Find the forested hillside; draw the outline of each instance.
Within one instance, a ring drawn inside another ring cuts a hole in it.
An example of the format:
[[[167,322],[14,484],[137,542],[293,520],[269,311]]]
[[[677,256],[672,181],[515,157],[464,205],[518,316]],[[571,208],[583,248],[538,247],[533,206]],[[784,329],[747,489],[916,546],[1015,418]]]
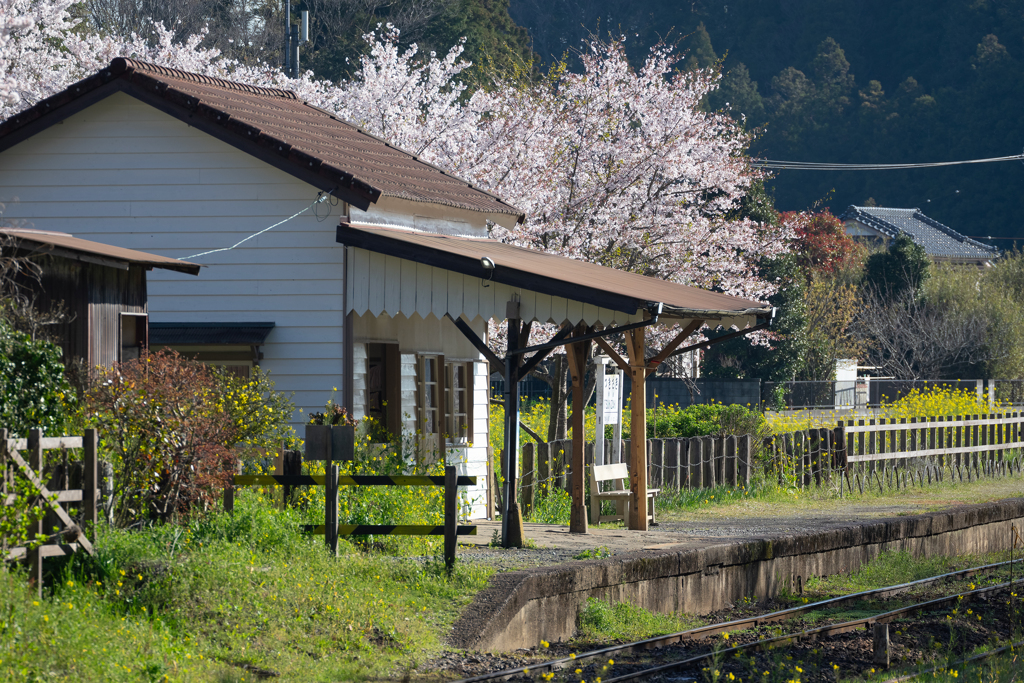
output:
[[[726,76],[721,93],[711,103],[746,115],[750,126],[766,126],[753,151],[768,158],[813,161],[888,163],[955,160],[1016,154],[1024,150],[1024,0],[941,0],[896,3],[880,0],[740,0],[681,2],[654,0],[625,3],[597,0],[512,0],[510,16],[532,34],[535,50],[545,61],[576,49],[589,33],[628,35],[635,58],[660,38],[681,42],[702,65],[723,55]],[[1024,164],[1010,163],[947,169],[861,173],[780,172],[772,184],[779,210],[804,209],[821,199],[835,211],[874,199],[880,206],[919,207],[933,217],[969,235],[1019,236]]]

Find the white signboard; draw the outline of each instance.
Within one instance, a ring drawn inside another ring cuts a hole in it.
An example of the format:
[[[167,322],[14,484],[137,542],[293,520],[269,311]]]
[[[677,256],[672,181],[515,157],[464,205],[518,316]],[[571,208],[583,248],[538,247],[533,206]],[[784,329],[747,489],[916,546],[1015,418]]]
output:
[[[604,375],[603,410],[603,424],[619,424],[621,413],[621,408],[619,404],[620,394],[620,379],[621,375],[617,373],[612,373]]]

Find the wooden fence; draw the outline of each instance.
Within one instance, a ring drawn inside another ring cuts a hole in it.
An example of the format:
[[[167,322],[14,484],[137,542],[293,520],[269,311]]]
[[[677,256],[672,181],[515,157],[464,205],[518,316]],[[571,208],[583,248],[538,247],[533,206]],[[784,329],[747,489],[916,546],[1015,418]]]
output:
[[[768,438],[765,443],[775,473],[781,483],[791,482],[798,487],[834,486],[842,493],[856,489],[862,493],[869,486],[902,488],[955,478],[961,481],[970,481],[985,476],[1001,476],[1021,471],[1024,442],[1024,413],[1014,412],[985,415],[839,421],[836,427],[804,430]]]
[[[666,490],[710,488],[720,485],[734,486],[749,485],[752,472],[752,441],[749,435],[737,436],[712,436],[685,438],[647,439],[648,467],[648,487]],[[568,439],[545,443],[528,443],[523,445],[519,486],[523,513],[528,516],[537,497],[552,487],[570,491],[572,474],[570,470],[572,441]],[[621,451],[624,463],[630,464],[630,440],[622,440]],[[588,466],[593,464],[594,443],[587,443],[585,449],[585,461]],[[605,440],[605,455],[612,453],[610,440]]]
[[[31,430],[28,439],[9,438],[7,430],[0,430],[0,498],[5,506],[15,505],[18,499],[16,481],[18,477],[25,479],[36,493],[31,505],[46,509],[46,514],[31,522],[29,530],[29,539],[46,538],[43,544],[36,547],[17,546],[3,549],[5,561],[27,560],[29,567],[29,576],[41,597],[43,581],[43,558],[67,555],[83,549],[91,555],[94,550],[82,527],[94,528],[97,520],[99,489],[96,429],[87,429],[84,436],[43,437],[40,429]],[[43,483],[45,467],[44,450],[83,449],[81,488],[75,489],[69,488],[71,476],[68,459],[52,468],[53,474],[48,484]],[[65,504],[78,504],[81,523],[76,523],[65,508]]]
[[[334,461],[351,462],[354,458],[355,429],[350,426],[329,426],[307,425],[306,453],[283,450],[274,462],[275,475],[235,475],[224,493],[224,511],[233,512],[236,487],[245,486],[283,486],[282,506],[287,506],[290,499],[289,489],[300,486],[325,486],[325,512],[323,525],[308,524],[299,526],[304,533],[324,535],[327,548],[336,556],[339,536],[396,535],[444,536],[444,561],[449,572],[453,570],[458,535],[477,535],[476,525],[458,525],[458,486],[476,486],[476,476],[458,476],[456,466],[445,466],[443,476],[401,475],[339,475],[339,467]],[[444,525],[339,525],[338,509],[339,489],[343,487],[388,486],[418,486],[443,487]],[[303,460],[324,462],[325,475],[300,474]]]

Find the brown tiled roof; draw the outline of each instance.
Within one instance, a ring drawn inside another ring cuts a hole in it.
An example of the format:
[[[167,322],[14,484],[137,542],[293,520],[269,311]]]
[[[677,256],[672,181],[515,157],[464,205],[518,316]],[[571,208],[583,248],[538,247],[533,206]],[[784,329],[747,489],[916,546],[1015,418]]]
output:
[[[294,92],[248,85],[118,57],[106,68],[0,124],[0,151],[120,89],[248,152],[325,189],[337,187],[339,196],[364,209],[381,195],[521,218],[522,212],[495,196],[369,134],[327,112],[301,101]]]
[[[88,260],[126,269],[130,264],[173,270],[194,275],[199,273],[201,265],[180,260],[73,237],[71,234],[18,228],[8,228],[0,227],[0,236],[5,235],[17,240],[19,248],[42,254],[51,253],[58,256],[75,258],[82,254]]]
[[[658,303],[664,304],[664,316],[671,318],[699,318],[710,320],[739,316],[771,316],[771,307],[756,301],[693,287],[500,242],[492,239],[449,236],[408,230],[341,223],[337,230],[337,241],[343,244],[393,256],[512,286],[565,298],[632,314]],[[482,257],[490,258],[496,266],[493,270],[483,268]]]

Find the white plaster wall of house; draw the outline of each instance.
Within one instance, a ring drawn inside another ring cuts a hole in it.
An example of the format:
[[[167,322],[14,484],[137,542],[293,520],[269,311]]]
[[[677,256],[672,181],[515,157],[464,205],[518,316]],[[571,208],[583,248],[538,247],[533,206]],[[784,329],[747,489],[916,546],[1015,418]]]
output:
[[[414,313],[410,317],[366,314],[353,317],[354,353],[354,417],[362,418],[365,413],[366,398],[365,393],[366,343],[398,343],[401,360],[401,379],[403,426],[410,434],[416,431],[417,400],[416,383],[416,359],[418,355],[443,354],[446,362],[473,362],[473,423],[471,429],[472,438],[469,444],[458,445],[448,448],[448,461],[458,466],[459,474],[478,477],[478,486],[466,488],[471,518],[486,517],[487,464],[489,392],[489,378],[488,365],[482,356],[451,322],[431,315],[424,318]],[[482,317],[477,317],[469,324],[483,338],[486,324]]]
[[[177,258],[228,246],[310,205],[318,190],[127,95],[116,94],[0,154],[0,200],[5,204],[4,219],[31,228],[68,232],[83,238]],[[268,337],[262,364],[282,391],[294,392],[295,405],[307,410],[319,408],[341,383],[343,344],[343,246],[336,244],[336,228],[342,204],[323,222],[309,212],[233,250],[194,259],[205,266],[199,278],[157,269],[149,273],[149,308],[152,321],[220,322],[273,321],[277,326]]]

